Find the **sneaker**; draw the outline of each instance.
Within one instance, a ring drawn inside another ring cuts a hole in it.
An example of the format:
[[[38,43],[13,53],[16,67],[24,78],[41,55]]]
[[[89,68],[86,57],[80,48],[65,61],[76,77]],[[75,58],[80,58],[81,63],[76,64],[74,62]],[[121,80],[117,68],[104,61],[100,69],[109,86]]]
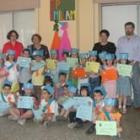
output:
[[[76,127],[76,123],[73,122],[73,123],[68,124],[68,128],[72,129]]]
[[[93,124],[87,129],[86,134],[88,135],[93,134],[95,131],[95,124]]]
[[[19,120],[13,116],[9,115],[11,116],[8,116],[8,120],[15,121]]]
[[[18,123],[21,125],[25,125],[26,121],[26,119],[18,119]]]
[[[48,121],[44,121],[43,124],[43,126],[48,127],[49,123]]]
[[[121,140],[121,135],[119,133],[117,136],[113,136],[112,140]]]
[[[123,107],[122,112],[124,115],[127,111],[126,107]]]
[[[83,127],[83,123],[76,123],[76,124],[75,128],[79,128]]]
[[[59,121],[66,121],[66,118],[63,116],[56,116],[56,120]]]

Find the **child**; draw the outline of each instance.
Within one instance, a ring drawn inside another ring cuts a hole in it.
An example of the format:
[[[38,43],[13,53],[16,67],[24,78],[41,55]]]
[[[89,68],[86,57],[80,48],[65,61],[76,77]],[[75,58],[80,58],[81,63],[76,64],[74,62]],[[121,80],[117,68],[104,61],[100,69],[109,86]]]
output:
[[[107,53],[108,52],[104,51],[102,52],[98,55],[100,60],[101,68],[102,69],[104,70],[106,68],[104,68],[106,64],[105,59],[105,57]]]
[[[41,94],[41,86],[43,85],[44,81],[44,74],[43,76],[44,72],[45,62],[42,60],[43,56],[43,55],[42,51],[37,50],[33,52],[33,57],[34,55],[35,60],[33,60],[31,65],[32,75],[32,82],[34,86],[34,93],[38,98],[40,102]]]
[[[50,54],[51,52],[51,59],[58,60],[58,54],[57,50],[51,50]]]
[[[51,85],[53,88],[54,84],[53,79],[53,74],[51,72],[47,72],[45,75],[44,85]]]
[[[116,99],[107,98],[104,100],[105,106],[104,112],[103,110],[99,115],[99,120],[106,121],[116,121],[117,125],[117,133],[118,135],[113,137],[113,140],[119,140],[120,138],[120,134],[122,131],[121,123],[121,119],[122,115],[115,109],[116,105]]]
[[[54,88],[49,85],[45,85],[47,86],[43,86],[42,89],[42,95],[43,99],[41,101],[41,108],[43,109],[43,113],[42,118],[39,120],[41,123],[42,121],[45,126],[51,121],[55,121],[55,116],[59,115],[58,114],[58,105],[56,101],[54,100],[53,95],[55,91]]]
[[[106,92],[103,86],[98,86],[100,87],[96,87],[94,90],[93,96],[94,100],[93,105],[93,124],[87,129],[86,133],[87,135],[91,134],[95,132],[95,124],[96,120],[98,117],[99,113],[103,110],[104,104],[104,99],[107,93]]]
[[[8,50],[7,53],[7,61],[5,62],[5,66],[6,66],[9,72],[9,75],[7,76],[7,80],[13,83],[18,83],[18,74],[17,67],[15,61],[15,51],[13,50]]]
[[[126,110],[126,105],[127,97],[131,95],[131,82],[130,77],[126,76],[122,76],[120,75],[119,79],[117,81],[117,93],[119,96],[119,107],[120,111],[122,108],[122,112],[125,113],[126,113],[127,109]],[[129,65],[128,56],[128,54],[126,53],[121,53],[120,55],[119,53],[120,64],[122,64]]]
[[[63,51],[62,57],[63,56],[64,61],[66,62],[67,58],[68,56],[69,58],[70,51],[65,49]]]
[[[31,72],[30,68],[27,68],[18,66],[19,75],[18,78],[20,86],[20,92],[22,88],[24,83],[32,82],[31,81]],[[23,52],[22,57],[30,58],[31,54],[30,56],[30,50],[28,49],[24,49]]]
[[[0,116],[8,115],[9,113],[9,108],[15,105],[15,99],[13,94],[11,92],[10,94],[12,83],[9,81],[4,81],[2,84],[2,93],[0,95],[0,103],[3,104],[1,103],[7,104],[7,108],[3,111],[5,112],[0,112]]]
[[[1,94],[2,87],[1,86],[2,84],[6,79],[9,74],[7,67],[4,65],[4,55],[0,53],[0,92]]]
[[[24,125],[25,124],[27,119],[31,119],[33,116],[32,110],[30,109],[25,109],[23,108],[19,109],[15,107],[14,107],[10,109],[10,115],[12,115],[7,118],[10,120],[19,121],[17,122],[21,125]],[[23,85],[24,91],[22,91],[20,92],[20,96],[26,96],[33,97],[33,99],[37,104],[37,97],[33,95],[33,84],[29,83],[24,83]]]
[[[87,121],[85,121],[80,120],[82,119],[76,118],[76,105],[74,110],[73,108],[73,111],[70,112],[69,115],[70,124],[68,124],[68,128],[73,129],[74,128],[78,128],[82,127],[85,123]],[[90,95],[90,87],[88,83],[83,83],[81,86],[80,91],[80,95],[79,93],[80,97],[89,97]]]
[[[103,81],[102,83],[104,87],[107,92],[106,98],[116,98],[116,89],[117,81],[116,80],[113,80],[109,81]],[[105,70],[106,69],[115,69],[116,70],[116,74],[117,72],[116,68],[113,64],[115,57],[115,55],[111,54],[106,54],[105,58],[106,62]]]
[[[73,58],[79,58],[79,49],[75,48],[72,48],[71,51],[71,55],[69,55]]]
[[[89,77],[89,81],[91,89],[91,93],[94,93],[95,86],[96,87],[100,86],[100,80],[99,73],[96,73],[93,71],[89,72],[88,73]],[[97,62],[97,51],[90,51],[89,54],[89,61],[93,62]],[[93,95],[90,96],[93,97]]]
[[[67,119],[69,114],[70,110],[74,107],[75,101],[73,97],[76,96],[77,90],[77,88],[73,86],[69,86],[68,89],[69,98],[65,101],[62,105],[63,108],[62,108],[59,116],[56,116],[56,120],[58,121],[62,121]]]

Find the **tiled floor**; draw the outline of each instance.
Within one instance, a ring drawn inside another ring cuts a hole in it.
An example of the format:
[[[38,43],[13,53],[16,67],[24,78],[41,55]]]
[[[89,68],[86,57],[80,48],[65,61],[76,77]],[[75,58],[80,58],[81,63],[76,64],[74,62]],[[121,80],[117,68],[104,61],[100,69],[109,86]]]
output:
[[[31,121],[28,121],[25,126],[21,126],[16,123],[17,122],[8,121],[7,117],[3,117],[1,118],[0,119],[0,140],[109,140],[113,139],[110,137],[100,136],[96,136],[95,134],[88,136],[85,133],[86,129],[88,128],[89,124],[87,124],[82,128],[78,129],[74,129],[72,130],[68,128],[67,127],[68,122],[63,122],[65,123],[60,122],[49,124],[51,125],[47,128],[46,128],[43,126],[35,123]],[[129,109],[127,114],[123,116],[122,123],[123,127],[122,140],[140,140],[140,113],[138,113],[134,110],[136,109],[130,108],[132,109]]]

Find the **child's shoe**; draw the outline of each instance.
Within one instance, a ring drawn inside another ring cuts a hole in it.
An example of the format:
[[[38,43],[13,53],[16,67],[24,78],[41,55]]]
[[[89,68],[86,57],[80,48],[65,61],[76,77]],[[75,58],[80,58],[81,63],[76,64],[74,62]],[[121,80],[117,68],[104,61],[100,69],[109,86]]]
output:
[[[26,119],[18,119],[18,123],[21,125],[25,125],[26,121]]]
[[[87,129],[86,134],[88,135],[93,134],[95,131],[95,124],[93,124]]]
[[[122,112],[124,114],[126,114],[127,110],[126,107],[123,107]]]
[[[66,118],[63,116],[56,116],[56,121],[66,121]]]
[[[49,126],[49,122],[48,121],[44,121],[43,124],[43,126],[48,127]]]
[[[116,135],[118,136],[113,136],[112,140],[121,140],[121,135],[119,134]]]
[[[73,122],[73,123],[68,124],[68,128],[72,129],[75,128],[77,123]]]
[[[15,121],[19,120],[13,116],[9,115],[11,116],[8,116],[8,120]]]

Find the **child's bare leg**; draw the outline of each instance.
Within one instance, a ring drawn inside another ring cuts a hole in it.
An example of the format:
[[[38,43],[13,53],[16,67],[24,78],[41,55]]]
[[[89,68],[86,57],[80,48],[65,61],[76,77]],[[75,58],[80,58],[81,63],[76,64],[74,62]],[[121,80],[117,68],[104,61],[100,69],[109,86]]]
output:
[[[123,108],[122,107],[122,101],[123,99],[121,95],[119,95],[119,109]]]
[[[64,117],[67,118],[69,114],[69,110],[65,111]]]
[[[64,115],[66,111],[64,108],[62,108],[60,114],[60,116],[64,116]]]
[[[123,100],[123,107],[126,108],[126,105],[127,99],[124,95]]]
[[[28,110],[27,112],[23,114],[20,118],[23,119],[29,119],[33,117],[33,114],[31,110]]]
[[[20,113],[18,109],[16,108],[10,108],[9,110],[9,114],[16,118],[17,120],[20,116]]]

